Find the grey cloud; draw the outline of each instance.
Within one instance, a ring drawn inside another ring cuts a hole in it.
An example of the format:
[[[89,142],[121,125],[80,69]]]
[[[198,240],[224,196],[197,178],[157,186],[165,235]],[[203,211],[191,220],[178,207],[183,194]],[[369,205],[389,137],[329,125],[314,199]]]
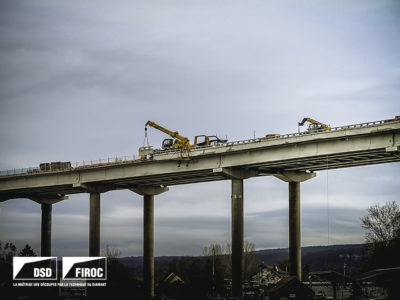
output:
[[[356,1],[321,3],[313,1],[305,5],[251,1],[247,3],[162,1],[147,3],[137,1],[111,5],[105,1],[78,3],[3,1],[0,5],[0,169],[36,166],[45,161],[79,161],[136,154],[143,141],[143,125],[149,118],[191,138],[199,134],[216,134],[234,140],[274,133],[297,132],[297,122],[306,115],[335,126],[391,118],[399,113],[399,46],[400,10],[397,1]],[[326,244],[326,207],[331,206],[332,222],[331,240],[338,243],[362,241],[363,235],[358,226],[360,214],[370,205],[398,199],[398,163],[388,165],[364,167],[318,173],[317,178],[302,184],[303,240],[306,245]],[[230,183],[225,182],[171,187],[169,192],[156,197],[156,254],[199,254],[203,246],[215,241],[229,241]],[[254,241],[259,248],[287,246],[287,185],[275,178],[248,179],[245,184],[246,237]],[[142,198],[129,191],[115,191],[102,194],[102,246],[110,244],[120,247],[125,255],[141,255]],[[54,252],[72,255],[87,253],[88,195],[82,193],[57,204],[53,208]],[[0,240],[8,239],[22,245],[26,241],[39,248],[40,205],[24,200],[12,200],[1,204]],[[152,129],[149,133],[150,144],[159,148],[164,135]]]

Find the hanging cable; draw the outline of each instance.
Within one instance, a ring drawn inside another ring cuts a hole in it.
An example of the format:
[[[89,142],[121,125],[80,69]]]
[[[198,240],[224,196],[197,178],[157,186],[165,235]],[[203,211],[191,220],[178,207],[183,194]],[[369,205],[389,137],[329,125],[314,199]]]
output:
[[[229,247],[232,247],[231,242],[231,211],[232,199],[231,197],[229,202],[228,200],[228,243]],[[229,194],[233,193],[232,192],[231,188],[228,193]],[[229,251],[229,249],[226,250]]]
[[[326,168],[326,192],[327,210],[327,224],[328,242],[328,247],[330,244],[330,216],[329,199],[329,158],[327,155]]]

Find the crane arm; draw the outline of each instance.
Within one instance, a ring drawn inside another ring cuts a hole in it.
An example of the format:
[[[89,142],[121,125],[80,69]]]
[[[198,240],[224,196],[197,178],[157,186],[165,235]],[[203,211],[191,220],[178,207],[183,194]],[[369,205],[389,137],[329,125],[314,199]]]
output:
[[[303,120],[297,124],[300,126],[303,126],[308,119],[309,118],[303,118]]]
[[[147,126],[150,126],[158,130],[167,134],[172,137],[177,139],[183,144],[190,144],[190,143],[189,139],[179,134],[178,131],[172,131],[156,123],[149,120],[145,125],[145,129],[147,130]]]
[[[298,123],[299,126],[303,126],[305,122],[308,122],[312,124],[321,126],[325,131],[329,131],[331,128],[330,126],[317,121],[307,117],[305,119],[304,117],[302,121]]]

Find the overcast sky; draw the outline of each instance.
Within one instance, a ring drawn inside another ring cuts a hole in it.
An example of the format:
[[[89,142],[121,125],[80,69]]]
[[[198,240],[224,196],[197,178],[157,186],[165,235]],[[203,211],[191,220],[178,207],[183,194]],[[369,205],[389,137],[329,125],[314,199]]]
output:
[[[291,133],[297,131],[297,122],[306,116],[337,126],[392,118],[400,113],[400,1],[77,1],[0,1],[0,169],[29,167],[52,161],[79,161],[136,154],[143,143],[145,122],[150,119],[191,138],[199,134],[217,134],[230,140],[245,139],[270,133]],[[369,206],[394,201],[400,204],[399,163],[319,172],[316,178],[302,184],[302,246],[364,242],[360,221]],[[230,241],[230,181],[170,187],[170,192],[155,197],[155,255],[200,255],[204,246],[217,242],[224,244]],[[288,247],[288,184],[272,177],[245,180],[245,238],[255,243],[257,248]],[[123,256],[142,255],[142,197],[128,191],[112,191],[101,195],[101,247],[108,245],[120,248]],[[53,206],[53,255],[87,255],[89,196],[81,193]],[[40,205],[24,198],[0,203],[0,240],[14,242],[20,249],[28,242],[40,254]],[[164,134],[150,129],[149,136],[151,146],[160,147]]]

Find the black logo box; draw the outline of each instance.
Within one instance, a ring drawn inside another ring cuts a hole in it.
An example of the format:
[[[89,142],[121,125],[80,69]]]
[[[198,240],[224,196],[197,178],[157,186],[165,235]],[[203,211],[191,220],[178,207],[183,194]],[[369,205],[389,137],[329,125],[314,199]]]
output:
[[[16,275],[15,274],[14,280],[41,280],[39,281],[46,280],[57,280],[57,258],[55,257],[49,257],[49,258],[37,261],[24,263],[22,267]],[[36,277],[34,273],[34,269],[45,270],[51,269],[51,277]],[[15,268],[15,264],[14,262],[14,266]],[[29,258],[26,259],[29,260]]]
[[[84,261],[73,263],[73,264],[62,279],[65,280],[105,280],[107,279],[107,265],[106,258],[104,257],[100,257],[96,259],[93,259],[93,257],[89,257],[88,261]],[[81,268],[86,269],[94,270],[100,268],[102,272],[102,276],[98,277],[96,276],[94,277],[76,276],[76,270]],[[64,259],[63,257],[63,268],[64,268]],[[63,270],[63,275],[65,270],[63,269]]]

